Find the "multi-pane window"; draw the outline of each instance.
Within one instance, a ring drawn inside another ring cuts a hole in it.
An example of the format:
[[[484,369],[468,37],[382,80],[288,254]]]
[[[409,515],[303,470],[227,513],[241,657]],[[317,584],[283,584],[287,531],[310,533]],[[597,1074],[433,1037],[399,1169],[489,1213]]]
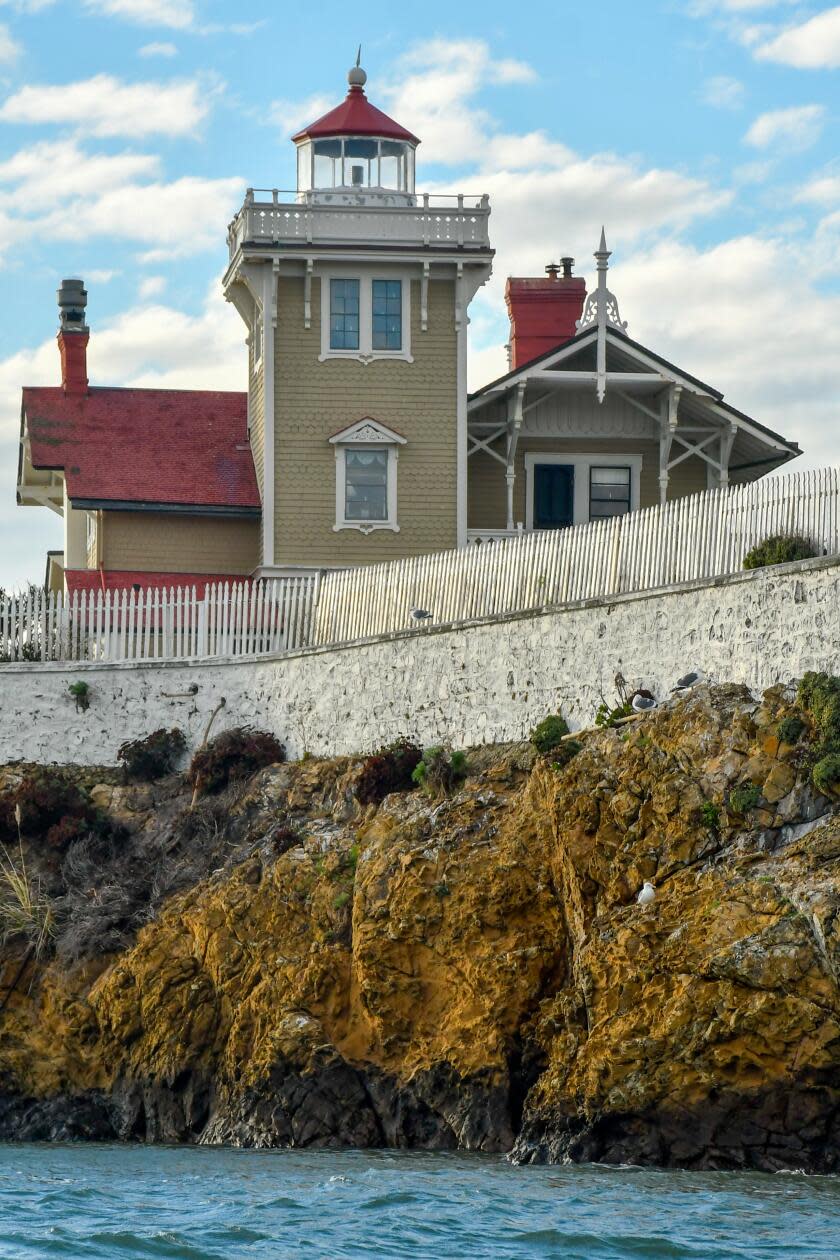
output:
[[[359,350],[359,319],[360,281],[356,279],[331,279],[330,284],[330,349]]]
[[[631,471],[629,467],[605,467],[591,466],[590,471],[590,516],[592,520],[621,515],[630,511],[631,483]]]
[[[388,521],[388,466],[389,454],[387,449],[373,449],[355,450],[349,447],[345,452],[345,520],[350,521]]]
[[[400,350],[402,346],[402,284],[400,280],[372,280],[372,349],[377,350]]]

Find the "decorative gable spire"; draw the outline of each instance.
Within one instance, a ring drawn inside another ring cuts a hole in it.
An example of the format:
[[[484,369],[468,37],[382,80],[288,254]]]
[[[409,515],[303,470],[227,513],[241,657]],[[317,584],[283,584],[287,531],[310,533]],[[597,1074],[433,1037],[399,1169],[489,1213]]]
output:
[[[579,333],[596,327],[598,334],[597,345],[597,390],[599,402],[603,402],[606,392],[606,331],[608,327],[623,333],[627,332],[627,322],[621,320],[617,299],[607,286],[607,274],[611,252],[607,247],[603,225],[598,248],[595,252],[598,278],[596,291],[588,295],[581,319],[575,324]]]

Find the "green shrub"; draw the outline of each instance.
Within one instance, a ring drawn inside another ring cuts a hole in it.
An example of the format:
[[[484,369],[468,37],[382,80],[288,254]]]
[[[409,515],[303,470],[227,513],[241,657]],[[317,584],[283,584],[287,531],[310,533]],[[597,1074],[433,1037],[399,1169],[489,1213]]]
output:
[[[792,745],[796,744],[807,728],[806,723],[799,717],[795,715],[790,715],[781,720],[777,729],[777,733],[780,741],[785,744]]]
[[[829,753],[814,765],[812,775],[813,781],[818,791],[827,796],[835,796],[840,795],[840,753]]]
[[[582,749],[582,743],[576,740],[567,740],[558,745],[553,751],[552,764],[552,768],[556,770],[560,770],[566,767],[569,763]]]
[[[363,804],[378,804],[390,793],[410,790],[413,785],[412,775],[423,756],[422,748],[405,738],[400,738],[368,757],[362,766],[355,788],[357,799]]]
[[[729,803],[731,810],[739,815],[745,815],[757,806],[761,798],[761,791],[754,783],[745,783],[737,786],[730,792]]]
[[[817,554],[815,547],[809,539],[801,535],[789,534],[780,534],[769,537],[758,544],[747,553],[743,561],[744,569],[749,570],[761,567],[812,558]]]
[[[540,754],[545,754],[559,746],[563,738],[569,733],[568,725],[560,714],[547,716],[533,729],[529,737],[530,741]]]
[[[117,753],[118,760],[124,763],[126,778],[142,781],[152,781],[161,777],[171,771],[186,747],[186,739],[183,732],[177,728],[168,731],[161,727],[143,739],[123,742]]]
[[[351,895],[347,890],[337,893],[333,900],[333,908],[337,910],[343,909],[351,900]]]
[[[265,766],[282,762],[286,759],[285,746],[269,733],[245,727],[231,729],[222,733],[196,752],[191,763],[188,776],[196,792],[217,792],[234,782],[246,779]]]
[[[415,768],[412,775],[413,781],[432,796],[442,796],[453,790],[466,777],[467,765],[465,753],[458,751],[451,751],[442,746],[433,746],[424,750],[422,759]]]
[[[803,678],[798,688],[798,703],[812,719],[815,730],[815,737],[811,759],[813,782],[819,791],[825,791],[821,784],[828,785],[831,781],[832,758],[840,756],[840,677],[818,672],[809,671]],[[818,779],[817,766],[821,767]]]
[[[718,805],[711,801],[705,801],[701,807],[700,812],[702,823],[714,834],[718,834],[720,827],[720,809]]]

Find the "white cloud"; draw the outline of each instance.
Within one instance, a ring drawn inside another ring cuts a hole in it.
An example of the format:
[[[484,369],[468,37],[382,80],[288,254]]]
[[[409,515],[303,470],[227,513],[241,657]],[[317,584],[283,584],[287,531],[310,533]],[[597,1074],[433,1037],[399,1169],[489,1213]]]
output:
[[[14,242],[34,238],[83,242],[97,236],[133,241],[145,248],[144,257],[183,256],[220,245],[224,238],[224,226],[242,200],[244,181],[234,177],[214,179],[185,176],[169,182],[161,177],[158,157],[128,152],[112,155],[86,153],[74,140],[38,144],[16,154],[0,166],[0,250]]]
[[[0,64],[9,64],[15,61],[22,51],[21,46],[12,36],[7,25],[0,23]]]
[[[835,6],[820,13],[804,22],[784,30],[758,47],[755,51],[756,58],[777,62],[798,68],[807,69],[840,67],[840,6]]]
[[[336,99],[321,95],[314,95],[300,101],[277,99],[268,106],[268,117],[270,122],[280,128],[284,136],[290,136],[316,120],[337,104]]]
[[[814,144],[820,136],[825,120],[826,110],[824,106],[815,104],[768,111],[758,116],[748,130],[744,138],[747,143],[756,148],[766,148],[772,145],[801,150]]]
[[[87,8],[104,15],[125,18],[139,24],[164,26],[177,29],[185,29],[191,27],[195,20],[195,7],[191,0],[85,0]]]
[[[164,291],[166,287],[166,280],[165,276],[156,275],[143,278],[140,282],[138,290],[139,296],[143,299],[160,296]]]
[[[795,201],[823,205],[830,207],[840,205],[840,174],[828,174],[815,177],[803,186],[795,196]]]
[[[146,58],[158,57],[171,58],[177,55],[178,50],[175,44],[168,42],[154,42],[141,46],[138,50],[138,56]]]
[[[703,102],[717,108],[733,110],[740,108],[743,104],[745,95],[745,88],[742,82],[730,76],[720,75],[709,78],[704,84],[701,98]]]
[[[27,85],[8,98],[0,109],[0,120],[12,123],[37,124],[59,124],[76,127],[80,132],[100,137],[128,136],[139,137],[155,134],[182,135],[193,133],[209,110],[212,91],[195,79],[182,81],[126,83],[109,74],[100,74],[89,79],[63,85]]]
[[[492,58],[488,45],[482,40],[435,40],[419,43],[399,60],[396,67],[396,81],[382,85],[382,93],[388,104],[388,112],[423,139],[423,160],[451,164],[479,158],[485,133],[492,128],[488,113],[471,102],[481,86],[498,83],[529,83],[537,77],[526,63],[510,60],[497,61]]]

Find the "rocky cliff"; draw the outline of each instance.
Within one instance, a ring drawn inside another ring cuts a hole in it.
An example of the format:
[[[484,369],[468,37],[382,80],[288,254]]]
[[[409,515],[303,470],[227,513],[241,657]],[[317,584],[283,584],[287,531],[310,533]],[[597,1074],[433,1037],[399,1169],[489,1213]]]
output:
[[[71,839],[30,837],[6,846],[52,914],[49,944],[38,957],[14,934],[4,944],[0,1025],[0,1135],[10,1138],[107,1138],[268,1145],[394,1145],[510,1151],[518,1161],[596,1160],[704,1167],[840,1170],[840,814],[812,783],[820,720],[780,688],[755,701],[742,688],[700,688],[623,727],[588,733],[568,765],[527,745],[472,749],[465,783],[440,800],[416,790],[389,795],[377,806],[358,803],[359,760],[278,764],[193,808],[182,776],[127,787],[115,772],[79,772],[79,783],[100,811],[98,829]],[[634,898],[646,878],[657,886],[654,906],[642,910]],[[27,768],[6,767],[0,786],[8,793]]]

